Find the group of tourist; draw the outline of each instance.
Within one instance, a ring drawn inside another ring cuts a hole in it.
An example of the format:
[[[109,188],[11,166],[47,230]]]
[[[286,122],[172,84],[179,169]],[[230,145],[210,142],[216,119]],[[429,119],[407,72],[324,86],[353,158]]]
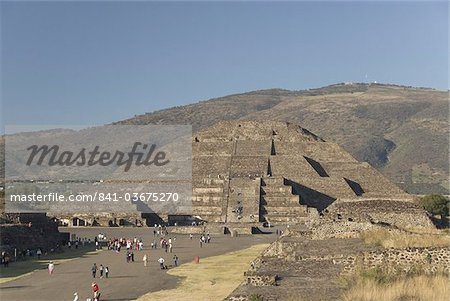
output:
[[[94,278],[96,278],[97,272],[98,270],[100,278],[103,278],[104,275],[106,279],[107,278],[109,277],[109,271],[110,271],[108,266],[104,267],[101,263],[99,267],[97,267],[96,263],[94,263],[91,269],[93,279]]]
[[[4,267],[8,267],[10,262],[14,261],[23,260],[27,260],[28,258],[32,258],[37,255],[37,259],[40,260],[41,256],[51,254],[57,252],[62,252],[62,249],[60,245],[56,245],[56,248],[44,249],[39,247],[39,248],[34,249],[26,248],[28,249],[19,250],[17,249],[13,250],[14,254],[15,255],[11,256],[9,251],[2,251],[1,256],[1,263]]]
[[[168,269],[167,265],[165,263],[165,259],[161,256],[158,260],[159,265],[161,270],[165,269]],[[178,261],[179,259],[177,255],[174,255],[172,259],[173,261],[173,266],[177,267],[178,265]],[[146,262],[147,258],[145,258],[144,264],[146,267],[147,263]]]
[[[78,238],[74,240],[69,241],[67,245],[69,248],[73,245],[75,245],[75,247],[80,246],[90,245],[92,242],[93,241],[89,238],[83,237],[85,238]]]
[[[162,236],[159,243],[161,247],[161,248],[165,250],[166,254],[168,252],[172,253],[173,249],[173,243],[175,242],[176,238],[177,237],[167,239],[163,237]],[[156,249],[156,244],[155,247]]]
[[[107,242],[107,246],[108,250],[113,250],[117,252],[120,252],[121,248],[124,247],[128,250],[126,251],[135,250],[139,250],[137,251],[143,250],[144,246],[143,241],[142,239],[137,239],[135,236],[133,239],[121,238],[114,238],[110,240]]]
[[[92,282],[91,286],[93,297],[93,299],[86,299],[90,301],[100,301],[100,292],[98,284],[96,282]],[[78,294],[79,293],[75,292],[73,301],[80,301],[79,298]]]
[[[167,226],[162,226],[161,224],[157,225],[158,224],[154,224],[153,231],[153,232],[154,237],[162,236],[166,236],[168,235],[168,231],[166,227]]]
[[[202,234],[201,235],[199,240],[200,248],[202,248],[204,243],[208,243],[209,244],[211,240],[211,237],[209,233],[205,235],[204,233]],[[190,239],[192,239],[192,234],[190,234]]]
[[[54,253],[63,252],[61,245],[57,244],[56,247],[47,249],[39,247],[34,249],[30,248],[19,250],[18,249],[14,250],[14,261],[22,259],[32,258],[32,257],[36,256],[39,261],[42,256],[46,256]],[[73,245],[76,250],[80,246],[84,246],[92,243],[91,239],[85,238],[79,238],[75,240],[70,240],[65,244],[69,250]],[[1,256],[1,263],[4,267],[8,267],[11,261],[11,255],[6,251],[2,251]]]
[[[133,237],[133,238],[120,237],[107,240],[107,249],[119,253],[122,247],[126,249],[126,259],[127,263],[131,263],[135,262],[135,255],[134,251],[140,251],[144,250],[144,243],[142,238]],[[166,253],[173,253],[176,240],[176,236],[168,237],[168,232],[166,228],[160,225],[155,225],[153,232],[155,238],[150,245],[150,250],[154,250],[158,249],[158,245]],[[101,263],[98,267],[96,263],[94,263],[91,268],[92,278],[108,278],[110,270],[108,266],[104,266]],[[203,233],[198,236],[195,235],[199,239],[200,247],[211,242],[211,235],[208,233]],[[92,285],[93,301],[99,301],[100,292],[98,284],[94,282]],[[157,260],[158,265],[160,270],[167,270],[170,266],[162,255]],[[179,264],[179,258],[175,253],[171,258],[173,267],[177,267]],[[148,253],[144,253],[142,259],[144,267],[147,267],[149,263],[149,258]],[[98,236],[95,237],[96,246],[100,240],[106,241],[106,235]],[[194,235],[190,234],[189,236],[190,240],[194,240]],[[52,273],[49,267],[49,274],[53,273],[54,266],[52,266]],[[78,298],[78,294],[76,292],[74,297]]]

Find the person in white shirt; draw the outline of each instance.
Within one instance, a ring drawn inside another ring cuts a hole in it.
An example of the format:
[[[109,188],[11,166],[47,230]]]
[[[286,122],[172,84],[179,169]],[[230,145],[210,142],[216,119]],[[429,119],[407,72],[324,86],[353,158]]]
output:
[[[55,267],[53,263],[54,262],[50,262],[48,265],[48,271],[51,276],[53,272]]]
[[[160,268],[163,269],[165,269],[165,264],[164,266],[165,261],[164,258],[160,257],[158,260],[159,264],[160,264]]]

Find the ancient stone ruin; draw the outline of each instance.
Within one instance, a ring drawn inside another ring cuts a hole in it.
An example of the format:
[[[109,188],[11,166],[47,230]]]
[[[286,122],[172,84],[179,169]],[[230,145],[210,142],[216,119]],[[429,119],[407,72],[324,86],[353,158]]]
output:
[[[413,202],[412,197],[397,187],[367,163],[358,162],[337,144],[324,141],[308,131],[296,125],[282,122],[266,121],[225,121],[196,133],[193,139],[193,213],[208,222],[231,224],[235,223],[246,224],[258,223],[283,224],[304,223],[324,217],[328,219],[360,222],[385,223],[396,225],[407,225],[412,223],[419,227],[431,227],[431,222],[423,210]]]
[[[307,230],[300,227],[288,231],[253,261],[252,265],[245,274],[245,279],[238,288],[234,290],[226,300],[231,301],[241,301],[254,300],[256,295],[262,300],[308,300],[341,300],[343,289],[338,280],[362,269],[367,271],[376,268],[392,272],[408,273],[421,271],[425,274],[441,274],[448,275],[450,271],[450,248],[446,247],[418,248],[395,248],[386,249],[365,244],[360,238],[327,238],[315,239]]]
[[[118,213],[63,215],[57,216],[66,224],[72,226],[96,225],[98,226],[151,225],[168,222],[169,224],[188,225],[195,221],[207,222],[211,232],[240,233],[254,233],[256,228],[263,224],[286,224],[311,223],[318,220],[342,221],[403,226],[426,227],[433,226],[425,212],[413,200],[412,196],[404,192],[367,163],[359,162],[337,144],[325,141],[300,126],[284,122],[266,121],[243,121],[224,121],[195,133],[192,138],[192,212],[181,213],[177,215],[159,214],[142,214],[138,211]],[[196,232],[191,228],[187,233]]]
[[[37,250],[38,247],[44,252],[46,252],[56,248],[64,242],[68,237],[58,231],[58,228],[56,223],[48,218],[45,213],[26,213],[14,214],[0,213],[0,250],[6,252],[11,255],[16,254],[21,257],[23,251],[30,250]]]

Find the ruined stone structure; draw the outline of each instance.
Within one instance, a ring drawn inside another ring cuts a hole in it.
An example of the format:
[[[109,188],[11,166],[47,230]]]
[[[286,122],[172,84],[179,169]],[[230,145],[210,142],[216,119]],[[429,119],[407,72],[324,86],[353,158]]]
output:
[[[126,226],[145,226],[145,219],[143,218],[141,213],[137,212],[135,214],[129,213],[114,213],[92,214],[87,213],[73,214],[58,214],[57,217],[61,226],[107,226],[111,227]]]
[[[376,223],[384,223],[400,226],[431,227],[431,223],[424,211],[413,200],[411,196],[400,189],[368,164],[359,162],[337,144],[325,141],[300,126],[283,122],[267,121],[224,121],[195,133],[192,139],[192,212],[186,213],[185,225],[189,225],[192,218],[222,225],[226,232],[252,233],[254,228],[264,223],[277,224],[293,224],[310,223],[315,220],[339,220]],[[181,224],[182,216],[141,215],[136,209],[136,214],[129,213],[119,214],[74,215],[58,216],[69,226],[85,225],[117,226],[126,225],[150,225],[167,222]]]
[[[261,296],[263,300],[292,300],[300,297],[307,300],[342,300],[342,288],[338,283],[337,279],[351,274],[376,268],[386,271],[399,273],[420,272],[427,274],[450,274],[450,247],[384,249],[380,247],[367,245],[360,238],[339,238],[311,239],[308,235],[309,230],[299,228],[282,236],[253,261],[248,271],[244,273],[245,281],[225,300],[232,301],[242,301],[251,300],[251,296]]]
[[[340,259],[335,259],[333,264],[339,264],[343,265],[343,273],[353,273],[358,267],[362,267],[366,269],[374,268],[387,269],[394,269],[407,272],[412,269],[420,268],[427,274],[439,273],[450,274],[450,248],[438,248],[413,248],[397,249],[379,250],[367,252],[364,252],[355,256],[351,256]]]
[[[24,250],[28,249],[33,250],[40,248],[44,251],[48,251],[53,248],[54,249],[64,241],[64,238],[58,230],[56,223],[48,218],[45,214],[33,213],[9,214],[2,213],[0,216],[1,217],[0,230],[0,250],[8,252],[11,256],[15,251],[18,255]]]
[[[252,223],[265,222],[273,224],[300,223],[307,222],[318,218],[320,214],[332,219],[342,219],[407,225],[413,222],[418,226],[429,227],[431,223],[423,210],[412,201],[412,197],[393,184],[368,164],[357,161],[338,145],[323,140],[299,126],[283,122],[225,121],[198,132],[193,139],[193,213],[208,222],[232,223]]]

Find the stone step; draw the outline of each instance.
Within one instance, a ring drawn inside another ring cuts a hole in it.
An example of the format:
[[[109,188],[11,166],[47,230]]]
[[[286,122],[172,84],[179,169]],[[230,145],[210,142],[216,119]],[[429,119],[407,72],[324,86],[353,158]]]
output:
[[[290,186],[283,186],[279,187],[273,186],[262,186],[262,191],[266,194],[292,194],[292,187]]]
[[[197,188],[193,188],[193,194],[222,194],[224,189],[222,188],[224,187],[195,187]]]
[[[199,196],[192,196],[192,201],[195,202],[220,202],[220,203],[224,201],[224,197],[220,196],[206,195],[203,195]]]
[[[223,186],[225,182],[225,180],[217,178],[205,178],[201,180],[202,183],[207,185],[210,186]]]
[[[262,199],[263,199],[263,204],[271,206],[280,204],[293,205],[300,205],[299,202],[299,197],[294,195],[288,196],[269,196],[265,195]]]
[[[277,186],[284,185],[284,178],[280,176],[276,176],[278,177],[266,177],[262,178],[262,186],[268,186],[272,185]]]
[[[297,213],[307,213],[308,211],[307,207],[305,206],[297,205],[295,206],[264,206],[264,208],[268,214],[276,214],[279,212],[281,212],[281,214],[290,213],[288,212]]]

